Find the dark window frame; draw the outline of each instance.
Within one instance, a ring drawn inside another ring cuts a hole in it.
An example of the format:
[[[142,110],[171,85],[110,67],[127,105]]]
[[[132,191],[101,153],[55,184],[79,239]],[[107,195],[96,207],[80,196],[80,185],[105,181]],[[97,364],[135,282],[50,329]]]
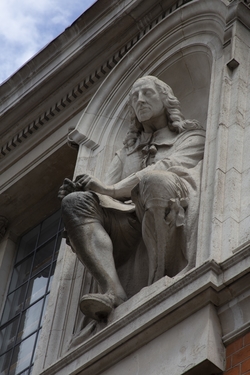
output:
[[[35,352],[42,326],[42,322],[46,308],[46,305],[50,291],[51,281],[53,277],[58,254],[62,238],[63,228],[60,211],[58,211],[44,220],[34,228],[22,236],[20,240],[13,268],[5,303],[0,324],[0,339],[7,334],[9,342],[0,342],[0,375],[30,375],[32,370]],[[21,367],[20,370],[16,371],[20,363],[19,353],[21,346],[27,340],[34,336],[33,346],[27,356],[27,366]],[[20,257],[20,252],[25,253],[25,247],[21,246],[22,240],[34,231],[36,232],[36,228],[38,228],[34,245],[32,252],[27,245],[27,253]],[[31,256],[32,258],[27,278],[22,283],[22,277],[20,283],[20,274],[30,265],[25,263]],[[30,319],[29,312],[34,308],[39,307],[39,303],[41,303],[37,320]],[[32,295],[36,279],[39,287],[39,279],[45,279],[42,283],[42,287]],[[23,294],[20,304],[16,303],[15,296],[19,293]],[[26,320],[32,326],[29,332],[29,324],[26,328]],[[11,307],[16,307],[14,316]],[[43,293],[39,296],[39,291],[44,289]],[[32,298],[37,292],[39,297]],[[39,243],[41,237],[45,240]],[[17,319],[17,326],[13,325]],[[49,250],[53,247],[52,254]],[[28,327],[28,333],[24,334]],[[13,337],[11,331],[15,331]],[[13,288],[13,282],[16,284]],[[24,294],[21,288],[24,288]],[[44,255],[42,252],[44,248]],[[36,257],[38,253],[38,260]],[[9,326],[9,332],[7,331]]]

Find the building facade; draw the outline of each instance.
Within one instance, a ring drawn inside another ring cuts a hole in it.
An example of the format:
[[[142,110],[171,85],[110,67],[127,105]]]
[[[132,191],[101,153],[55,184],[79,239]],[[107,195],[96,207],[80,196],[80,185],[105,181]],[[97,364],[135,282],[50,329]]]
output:
[[[250,152],[249,148],[250,130],[250,5],[248,0],[114,0],[99,0],[59,36],[1,86],[0,165],[0,255],[1,279],[0,374],[10,375],[56,375],[138,374],[149,375],[214,374],[237,375],[250,374],[250,241]],[[127,95],[136,78],[153,74],[170,85],[180,102],[185,117],[197,119],[206,129],[206,136],[195,268],[184,275],[168,280],[164,278],[144,289],[114,310],[107,323],[95,330],[87,324],[78,307],[79,297],[95,287],[93,280],[62,237],[63,226],[60,220],[60,202],[57,198],[57,192],[65,177],[72,178],[86,172],[102,179],[116,151],[121,147],[128,128]]]

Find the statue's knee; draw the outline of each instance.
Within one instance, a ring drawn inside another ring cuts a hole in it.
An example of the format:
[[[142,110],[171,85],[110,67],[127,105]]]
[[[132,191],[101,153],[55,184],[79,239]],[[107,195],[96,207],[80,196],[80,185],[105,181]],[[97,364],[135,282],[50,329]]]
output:
[[[157,171],[153,171],[149,173],[144,175],[141,179],[140,183],[139,184],[139,189],[141,193],[142,194],[147,193],[149,199],[153,197],[154,196],[158,196],[162,190],[168,191],[170,186],[172,185],[172,176],[170,173],[166,172]]]
[[[140,184],[143,186],[158,186],[162,184],[162,183],[166,184],[168,181],[172,179],[172,173],[171,173],[164,171],[150,171],[150,172],[144,175],[141,179]]]
[[[91,192],[72,192],[63,198],[62,203],[62,212],[64,216],[66,215],[70,215],[74,212],[75,213],[79,210],[81,210],[88,207],[91,200],[92,203],[96,201]]]
[[[72,206],[77,199],[78,201],[79,192],[73,192],[65,196],[62,200],[61,205],[63,210],[67,210],[68,208],[68,207]]]
[[[64,219],[71,216],[74,205],[76,198],[76,194],[78,194],[74,192],[65,196],[62,200],[61,205],[62,211],[62,215]]]

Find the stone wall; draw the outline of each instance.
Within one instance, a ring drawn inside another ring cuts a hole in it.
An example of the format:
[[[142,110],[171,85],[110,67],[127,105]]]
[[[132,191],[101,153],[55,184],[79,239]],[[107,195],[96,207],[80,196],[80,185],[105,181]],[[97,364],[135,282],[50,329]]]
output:
[[[5,269],[1,276],[0,294],[3,301],[6,294],[11,266],[19,236],[60,205],[55,196],[63,178],[88,172],[102,179],[116,150],[121,147],[128,125],[127,95],[131,86],[137,78],[147,74],[155,75],[169,84],[181,103],[185,117],[196,118],[203,124],[207,131],[203,173],[196,267],[182,277],[169,280],[163,278],[115,309],[107,325],[94,334],[81,334],[83,316],[78,308],[79,297],[93,289],[93,280],[64,241],[62,243],[34,366],[34,375],[66,375],[129,374],[156,375],[174,374],[207,375],[222,373],[225,369],[224,375],[245,375],[250,373],[249,299],[250,271],[250,154],[249,150],[250,128],[250,9],[247,1],[208,0],[174,1],[130,0],[120,1],[100,0],[82,17],[2,87],[3,119],[0,130],[1,164],[1,214],[9,221],[0,246],[0,262]],[[79,151],[67,151],[68,143]],[[32,66],[34,76],[28,77]]]

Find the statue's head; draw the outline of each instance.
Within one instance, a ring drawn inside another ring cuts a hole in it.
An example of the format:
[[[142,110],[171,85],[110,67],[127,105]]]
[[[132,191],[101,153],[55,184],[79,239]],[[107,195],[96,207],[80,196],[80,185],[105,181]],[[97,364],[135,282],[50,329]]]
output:
[[[139,123],[143,124],[144,122],[149,121],[156,117],[164,115],[165,110],[164,99],[161,94],[161,90],[157,86],[154,81],[158,78],[148,76],[138,79],[133,85],[130,92],[129,97],[129,103],[132,110]],[[160,83],[162,82],[158,80]]]
[[[180,132],[182,131],[185,120],[180,108],[180,104],[179,100],[175,97],[173,92],[170,86],[156,77],[152,76],[147,76],[137,79],[130,90],[128,103],[130,110],[131,120],[135,122],[136,127],[140,130],[142,130],[142,125],[141,121],[143,121],[139,111],[139,106],[137,103],[137,109],[135,102],[136,98],[136,94],[141,86],[145,91],[145,98],[146,96],[147,88],[154,91],[155,93],[153,101],[149,94],[148,98],[147,98],[151,105],[151,107],[155,106],[153,115],[157,116],[163,108],[167,119],[167,126],[173,131]]]
[[[175,97],[171,87],[164,82],[153,76],[145,76],[138,79],[133,85],[129,94],[129,98],[128,103],[130,112],[131,124],[126,138],[124,143],[128,145],[133,143],[129,140],[135,140],[140,132],[143,131],[143,121],[148,120],[154,116],[157,116],[164,112],[167,120],[166,123],[171,131],[179,133],[189,129],[202,128],[196,120],[186,120],[181,112],[179,100]],[[139,100],[138,96],[140,92],[143,97]],[[137,136],[132,135],[137,133]]]

